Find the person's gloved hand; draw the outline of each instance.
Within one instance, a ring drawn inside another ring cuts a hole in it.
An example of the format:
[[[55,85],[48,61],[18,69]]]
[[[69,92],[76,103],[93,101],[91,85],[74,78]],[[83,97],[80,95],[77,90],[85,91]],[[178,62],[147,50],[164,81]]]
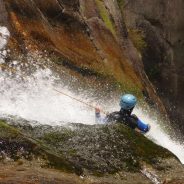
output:
[[[95,116],[98,120],[99,122],[99,118],[101,117],[100,111],[100,107],[98,106],[97,106],[95,108]]]
[[[100,113],[100,108],[99,107],[95,107],[95,113]]]

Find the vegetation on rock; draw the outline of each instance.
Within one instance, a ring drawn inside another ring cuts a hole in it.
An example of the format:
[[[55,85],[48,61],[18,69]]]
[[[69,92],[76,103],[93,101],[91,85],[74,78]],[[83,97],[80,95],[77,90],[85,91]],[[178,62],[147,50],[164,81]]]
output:
[[[121,8],[124,4],[124,0],[117,0],[118,3]]]
[[[100,15],[106,26],[111,32],[115,37],[116,34],[116,30],[115,32],[114,24],[111,17],[110,16],[108,11],[105,6],[103,1],[101,0],[96,0],[96,3],[98,7]]]
[[[114,173],[122,171],[137,172],[141,169],[143,161],[144,162],[152,166],[160,164],[160,160],[164,161],[164,159],[175,158],[175,156],[165,149],[155,144],[142,135],[135,132],[122,124],[100,125],[96,125],[92,126],[79,124],[72,124],[68,127],[54,127],[43,125],[32,126],[26,123],[16,124],[12,123],[12,126],[2,123],[2,127],[8,127],[2,131],[6,132],[12,129],[16,132],[21,132],[17,134],[21,137],[14,137],[14,142],[17,141],[20,145],[22,147],[31,154],[37,155],[45,159],[48,165],[70,171],[73,171],[80,174],[86,171],[93,174],[99,174]],[[26,143],[26,147],[22,143],[22,139]],[[18,150],[14,150],[15,153]]]
[[[130,29],[128,30],[129,36],[130,38],[137,50],[141,53],[143,53],[143,52],[147,46],[147,45],[144,39],[144,34],[141,30],[135,29]]]

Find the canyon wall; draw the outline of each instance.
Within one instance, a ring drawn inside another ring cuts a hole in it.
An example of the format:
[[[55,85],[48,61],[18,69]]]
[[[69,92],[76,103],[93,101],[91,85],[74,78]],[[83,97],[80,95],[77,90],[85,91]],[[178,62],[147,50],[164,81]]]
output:
[[[121,5],[127,27],[130,33],[133,31],[140,31],[143,35],[146,46],[142,53],[142,58],[147,75],[154,85],[166,108],[171,118],[175,123],[178,127],[178,129],[182,129],[184,132],[184,126],[183,122],[184,118],[184,100],[183,96],[184,84],[184,64],[183,60],[184,54],[184,18],[183,20],[184,12],[184,2],[181,0],[174,1],[168,0],[164,1],[158,0],[153,1],[141,0],[125,0]]]
[[[162,112],[165,112],[164,106],[158,97],[154,88],[146,76],[142,62],[139,54],[133,45],[129,37],[120,6],[119,1],[103,0],[105,1],[97,0],[49,0],[45,1],[41,0],[34,0],[30,1],[26,0],[17,0],[13,1],[9,0],[1,0],[0,3],[1,14],[0,22],[1,26],[7,26],[11,34],[8,45],[13,57],[22,54],[26,55],[26,54],[37,51],[47,51],[50,55],[54,55],[58,57],[57,62],[66,66],[72,69],[76,68],[93,71],[103,76],[107,76],[119,85],[122,92],[130,92],[140,97],[145,97],[151,104],[155,104]]]

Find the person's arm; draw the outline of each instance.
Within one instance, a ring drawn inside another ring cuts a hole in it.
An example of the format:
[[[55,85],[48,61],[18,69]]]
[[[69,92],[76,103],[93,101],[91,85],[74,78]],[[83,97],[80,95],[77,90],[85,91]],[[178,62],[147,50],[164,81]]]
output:
[[[135,130],[138,132],[143,133],[147,133],[150,129],[150,125],[140,120],[137,116],[133,114],[133,115],[130,116],[135,120],[136,124],[136,126]]]
[[[138,126],[137,127],[138,124],[137,123],[138,119],[136,115],[129,115],[131,116],[127,116],[125,121],[127,122],[124,122],[128,124],[127,125],[131,128],[135,130],[137,130]]]
[[[101,114],[100,109],[101,108],[97,107],[95,109],[95,122],[99,124],[101,124],[106,123],[107,119],[106,117],[102,117]]]
[[[137,128],[143,133],[147,133],[150,129],[150,125],[144,122],[139,119],[138,118],[137,124]]]

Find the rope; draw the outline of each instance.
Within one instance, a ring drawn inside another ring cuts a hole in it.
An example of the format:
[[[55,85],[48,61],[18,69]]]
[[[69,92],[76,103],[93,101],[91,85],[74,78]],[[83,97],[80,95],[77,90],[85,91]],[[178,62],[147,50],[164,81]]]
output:
[[[59,93],[68,97],[74,100],[84,104],[94,109],[98,108],[96,107],[81,100],[67,94],[61,91],[59,91],[53,88],[53,90],[54,90]],[[104,114],[108,114],[106,112],[101,110],[101,112],[103,112]]]

